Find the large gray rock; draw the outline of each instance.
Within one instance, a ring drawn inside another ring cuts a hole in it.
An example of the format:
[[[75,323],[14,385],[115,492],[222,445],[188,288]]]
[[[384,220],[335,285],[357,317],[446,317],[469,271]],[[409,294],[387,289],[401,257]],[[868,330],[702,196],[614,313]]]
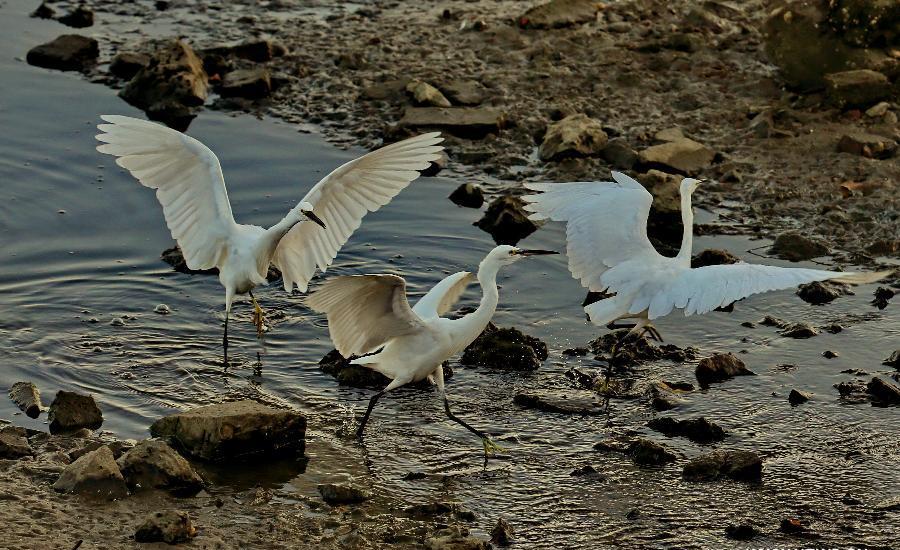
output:
[[[745,364],[733,354],[729,353],[726,354],[715,354],[711,356],[700,360],[695,370],[695,375],[700,385],[705,387],[714,382],[720,382],[736,376],[755,374],[746,368]]]
[[[116,462],[129,488],[133,491],[144,489],[161,489],[184,495],[193,495],[203,488],[203,481],[193,468],[189,462],[163,441],[157,440],[145,440],[140,442],[121,456]]]
[[[694,175],[709,166],[715,157],[715,152],[704,145],[688,138],[679,138],[668,142],[649,147],[639,153],[639,160],[645,167],[657,167],[667,170],[674,170],[681,174]]]
[[[154,52],[147,66],[139,70],[119,95],[127,102],[145,111],[150,118],[161,121],[177,129],[185,129],[193,116],[195,108],[203,105],[208,95],[207,75],[202,62],[191,47],[183,41],[176,40]]]
[[[59,391],[49,408],[48,416],[50,433],[72,432],[84,428],[93,430],[98,428],[102,425],[103,419],[102,414],[93,397],[89,395],[84,395],[67,391]]]
[[[506,124],[502,112],[496,109],[484,107],[462,107],[452,108],[430,107],[408,107],[398,124],[401,128],[409,128],[418,130],[427,129],[442,130],[460,137],[478,139],[482,138],[489,134],[498,132]]]
[[[465,349],[460,360],[461,364],[468,365],[474,365],[509,370],[529,371],[537,369],[548,356],[547,345],[537,338],[526,335],[514,327],[500,328],[490,323],[487,328]]]
[[[24,429],[10,426],[0,429],[0,459],[18,459],[27,456],[32,456],[34,453],[26,437]]]
[[[570,157],[598,155],[608,143],[608,136],[604,131],[600,122],[581,113],[568,116],[550,125],[547,129],[539,149],[539,157],[543,160],[557,160]]]
[[[87,453],[68,465],[63,471],[59,478],[53,485],[53,489],[59,492],[63,492],[94,496],[109,499],[124,498],[128,493],[125,481],[115,461],[112,451],[106,446],[102,446],[97,449]]]
[[[299,412],[273,408],[251,400],[244,400],[204,406],[156,420],[149,430],[154,437],[169,438],[176,446],[193,456],[206,460],[214,461],[232,458],[247,458],[257,455],[287,454],[302,455],[305,445],[306,418]]]
[[[726,477],[737,480],[746,481],[757,481],[761,478],[762,470],[762,459],[755,453],[748,451],[715,451],[690,460],[684,467],[682,473],[683,478],[689,481],[711,481]]]
[[[665,446],[648,439],[640,438],[631,443],[628,448],[627,453],[638,466],[660,466],[676,460],[678,457]]]
[[[890,97],[891,93],[891,82],[884,74],[867,69],[860,69],[829,74],[824,77],[829,98],[841,108],[866,108]]]
[[[550,2],[533,7],[527,10],[518,20],[520,27],[527,28],[548,29],[565,27],[588,22],[595,20],[599,7],[599,3],[593,0],[551,0]]]
[[[58,37],[50,42],[36,46],[29,51],[26,56],[26,61],[30,64],[35,66],[66,71],[80,71],[94,64],[99,54],[99,48],[98,43],[95,39],[75,34],[67,34]]]
[[[141,543],[163,542],[172,545],[188,541],[195,536],[196,532],[188,513],[184,511],[168,510],[151,513],[137,529],[134,536],[135,541]]]

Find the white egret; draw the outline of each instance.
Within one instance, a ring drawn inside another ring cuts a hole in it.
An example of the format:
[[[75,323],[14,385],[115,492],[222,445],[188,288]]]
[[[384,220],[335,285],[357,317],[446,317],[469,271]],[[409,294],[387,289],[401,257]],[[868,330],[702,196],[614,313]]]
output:
[[[877,281],[891,272],[852,273],[740,263],[691,268],[693,229],[692,194],[702,181],[685,177],[680,186],[683,233],[681,247],[676,257],[666,257],[659,254],[648,239],[646,227],[653,197],[641,184],[624,174],[612,172],[613,182],[526,183],[526,188],[543,193],[523,197],[533,220],[566,221],[568,266],[572,275],[591,291],[614,293],[611,297],[583,307],[594,324],[604,326],[621,319],[633,319],[637,322],[628,335],[648,334],[661,340],[651,321],[682,308],[685,315],[706,313],[757,293],[789,288],[807,282],[829,280],[858,284]]]
[[[356,435],[361,438],[373,407],[385,393],[406,384],[428,379],[437,385],[448,417],[482,439],[486,459],[498,448],[486,434],[470,426],[452,413],[444,389],[442,362],[462,351],[482,333],[495,313],[499,298],[496,280],[499,269],[527,256],[553,254],[557,252],[538,250],[525,250],[503,244],[494,248],[479,265],[477,278],[482,290],[482,298],[476,310],[456,320],[440,317],[451,309],[474,277],[470,272],[459,272],[444,278],[411,308],[407,300],[405,279],[394,275],[360,275],[335,277],[327,281],[306,299],[307,306],[326,315],[331,338],[337,350],[345,357],[358,356],[350,363],[374,369],[392,380],[386,387],[371,398]]]
[[[194,138],[156,123],[119,115],[101,115],[108,124],[99,124],[98,151],[118,157],[116,163],[127,170],[144,186],[155,189],[170,231],[182,250],[187,266],[194,271],[218,267],[220,283],[225,287],[225,322],[223,345],[226,364],[228,319],[235,296],[249,293],[254,306],[254,321],[261,336],[263,328],[262,310],[251,293],[253,288],[267,283],[266,275],[271,262],[281,270],[285,290],[291,292],[295,284],[304,293],[317,268],[324,272],[365,215],[385,205],[438,157],[441,150],[439,133],[429,133],[386,146],[344,164],[319,181],[283,219],[268,229],[253,225],[237,224],[233,217],[219,160],[211,150]],[[310,220],[321,227],[301,222]]]

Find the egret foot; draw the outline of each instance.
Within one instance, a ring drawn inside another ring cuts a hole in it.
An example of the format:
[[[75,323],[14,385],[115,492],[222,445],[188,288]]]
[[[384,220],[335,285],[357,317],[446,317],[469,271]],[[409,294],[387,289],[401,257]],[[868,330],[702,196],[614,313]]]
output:
[[[488,436],[482,437],[482,441],[484,449],[485,459],[496,456],[497,453],[505,452],[505,449],[491,440]]]
[[[263,337],[265,331],[264,316],[264,311],[259,305],[251,293],[250,294],[254,308],[254,311],[252,315],[252,321],[256,327],[258,340]]]

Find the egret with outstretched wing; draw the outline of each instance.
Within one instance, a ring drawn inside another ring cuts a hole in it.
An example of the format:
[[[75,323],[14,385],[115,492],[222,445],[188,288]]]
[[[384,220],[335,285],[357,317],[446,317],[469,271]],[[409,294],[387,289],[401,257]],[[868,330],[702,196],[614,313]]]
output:
[[[680,186],[682,219],[684,227],[681,248],[675,257],[661,256],[648,239],[646,228],[653,197],[640,183],[624,174],[612,172],[614,182],[526,183],[527,188],[542,193],[523,196],[532,220],[562,221],[566,223],[567,252],[570,273],[591,291],[613,293],[612,297],[584,306],[593,324],[604,326],[621,319],[633,319],[637,322],[630,334],[650,333],[654,338],[661,339],[651,321],[669,314],[674,309],[682,309],[685,315],[706,313],[757,293],[789,288],[808,282],[830,280],[856,284],[875,282],[891,272],[853,273],[739,263],[691,268],[693,229],[692,194],[701,181],[685,177]]]
[[[350,362],[370,368],[392,379],[386,388],[372,396],[356,434],[362,438],[366,424],[375,404],[386,392],[406,384],[428,379],[437,384],[448,417],[482,439],[486,458],[498,448],[487,435],[456,417],[451,411],[444,389],[442,362],[461,351],[478,337],[487,326],[496,310],[499,299],[496,277],[500,268],[528,256],[557,253],[552,251],[526,250],[502,244],[494,248],[479,265],[477,277],[482,290],[481,302],[476,310],[458,319],[448,319],[441,316],[450,310],[474,278],[470,272],[461,272],[445,277],[411,308],[407,300],[405,279],[394,275],[363,275],[335,277],[327,281],[306,299],[306,304],[314,310],[326,314],[331,338],[337,350],[345,357],[358,356]]]
[[[156,123],[119,115],[103,115],[100,128],[98,152],[115,155],[117,164],[126,169],[144,186],[155,189],[169,229],[181,248],[188,268],[195,270],[218,268],[220,281],[225,288],[225,323],[223,346],[227,363],[227,335],[228,319],[235,296],[249,293],[254,306],[254,319],[260,336],[263,329],[262,311],[252,294],[252,288],[265,283],[269,266],[272,262],[281,270],[285,289],[289,291],[296,285],[304,293],[317,268],[324,272],[365,215],[388,203],[438,157],[441,150],[439,133],[429,133],[383,147],[340,166],[316,184],[309,192],[281,221],[269,228],[235,223],[219,161],[211,150],[194,138]]]

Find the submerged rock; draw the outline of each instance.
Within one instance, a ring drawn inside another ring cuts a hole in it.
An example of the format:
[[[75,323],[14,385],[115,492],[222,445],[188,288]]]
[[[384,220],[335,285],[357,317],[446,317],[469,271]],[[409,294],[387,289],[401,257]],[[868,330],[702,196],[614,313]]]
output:
[[[868,394],[871,395],[873,401],[885,405],[896,405],[900,404],[900,387],[885,381],[882,378],[875,376],[866,386]]]
[[[117,461],[120,470],[130,490],[153,489],[161,489],[184,495],[193,495],[203,488],[203,481],[188,462],[165,442],[157,440],[145,440],[140,442],[121,456]]]
[[[810,304],[819,305],[831,302],[842,294],[845,294],[844,286],[838,283],[826,281],[822,282],[817,281],[799,285],[799,289],[796,293],[801,299]]]
[[[45,19],[52,19],[55,14],[55,10],[49,6],[48,6],[46,2],[42,2],[34,11],[30,13],[30,17],[34,18]]]
[[[646,168],[660,168],[665,171],[672,170],[685,175],[695,175],[702,170],[710,166],[715,156],[715,152],[711,149],[702,144],[687,138],[680,138],[675,140],[649,147],[639,153],[639,161]]]
[[[800,322],[791,324],[783,328],[779,333],[783,336],[798,339],[805,339],[810,338],[818,334],[818,330],[807,323]]]
[[[424,546],[426,550],[489,550],[491,546],[489,542],[469,535],[469,531],[466,527],[459,525],[452,525],[448,527],[440,529],[434,533],[431,537],[426,538]]]
[[[708,387],[710,383],[725,381],[735,376],[750,375],[756,374],[746,368],[742,360],[730,353],[725,354],[715,354],[700,361],[695,370],[695,376],[702,387]]]
[[[515,404],[527,409],[531,409],[554,413],[574,415],[598,415],[604,412],[594,392],[579,390],[556,391],[546,390],[538,392],[533,390],[516,393],[513,400]]]
[[[102,414],[93,397],[89,395],[84,395],[66,391],[59,391],[49,408],[48,419],[50,423],[49,428],[51,433],[71,432],[83,428],[87,428],[93,430],[99,428],[103,422]]]
[[[110,499],[124,498],[128,493],[124,479],[115,461],[112,451],[105,445],[85,454],[67,466],[63,471],[59,478],[53,485],[53,489],[59,492],[64,492],[95,496]]]
[[[371,494],[366,490],[348,484],[330,483],[317,485],[317,489],[325,502],[332,505],[353,504],[361,503],[371,498]]]
[[[16,382],[10,388],[8,393],[10,398],[17,406],[22,411],[30,418],[37,418],[41,412],[42,406],[39,390],[32,382]]]
[[[490,543],[500,546],[509,546],[514,541],[514,531],[506,520],[502,518],[498,518],[497,522],[491,532],[491,536]]]
[[[807,260],[829,254],[829,250],[825,245],[797,233],[784,233],[777,237],[769,251],[770,253],[791,261],[800,261]]]
[[[159,419],[150,426],[150,433],[155,437],[170,438],[172,442],[189,454],[202,459],[214,461],[238,458],[242,459],[265,455],[285,455],[302,456],[305,448],[306,418],[300,413],[292,410],[276,409],[251,400],[242,400],[199,407]]]
[[[491,202],[483,217],[475,225],[489,233],[497,244],[507,244],[514,245],[519,241],[537,230],[537,225],[528,218],[528,214],[524,209],[524,202],[518,197],[506,195],[497,198]]]
[[[484,197],[482,189],[476,185],[469,183],[459,185],[449,196],[450,200],[459,206],[470,208],[481,208],[484,202]]]
[[[711,443],[723,440],[727,433],[719,426],[703,417],[681,420],[670,417],[659,417],[653,419],[647,423],[648,427],[669,437],[673,437],[677,436],[684,437],[696,443],[705,444]]]
[[[715,451],[690,460],[684,467],[682,473],[683,478],[689,481],[713,481],[725,477],[742,481],[757,481],[761,479],[762,469],[762,459],[755,453],[748,451],[730,451]]]
[[[189,515],[187,511],[166,510],[151,513],[137,529],[134,535],[135,541],[141,543],[163,542],[172,545],[189,541],[195,536],[196,532]]]
[[[546,29],[562,28],[595,20],[600,5],[592,0],[553,0],[549,2],[532,7],[519,17],[518,24],[523,28]]]
[[[788,399],[789,402],[792,406],[796,406],[807,402],[811,397],[810,393],[801,391],[796,389],[792,389],[789,394]]]
[[[878,287],[873,294],[873,300],[869,303],[881,310],[885,309],[890,301],[895,295],[895,291],[885,287]]]
[[[550,125],[547,129],[539,149],[539,156],[541,160],[558,160],[569,157],[592,156],[599,154],[607,144],[608,138],[600,122],[581,113],[568,116]]]
[[[28,456],[32,456],[34,452],[29,443],[24,429],[8,426],[0,430],[0,459],[7,459],[14,460]]]
[[[146,67],[140,69],[126,86],[119,94],[124,100],[145,112],[149,118],[161,121],[177,129],[185,129],[194,115],[194,110],[204,104],[208,93],[207,75],[200,59],[188,44],[180,40],[174,40],[154,53]]]
[[[829,74],[824,77],[829,98],[841,108],[865,108],[875,104],[891,96],[891,82],[884,74],[867,69],[860,69]]]
[[[742,523],[740,524],[734,524],[728,525],[725,529],[725,536],[730,539],[746,541],[752,539],[760,533],[754,526],[748,523]]]
[[[677,456],[664,446],[648,439],[641,438],[631,443],[628,448],[627,452],[634,462],[640,466],[660,466],[676,460]]]
[[[884,360],[882,364],[893,367],[900,370],[900,349],[893,352],[889,357]]]
[[[98,43],[95,39],[75,34],[67,34],[58,37],[50,42],[36,46],[27,52],[26,59],[30,65],[46,68],[67,71],[81,71],[94,64],[99,55],[99,48]]]
[[[502,113],[494,108],[484,107],[461,107],[453,108],[431,107],[408,107],[398,124],[402,128],[422,130],[429,129],[442,130],[459,137],[474,139],[481,139],[489,134],[496,133],[506,124]]]
[[[548,353],[546,344],[536,338],[529,336],[514,328],[499,328],[490,323],[483,333],[465,349],[460,360],[462,365],[477,365],[486,367],[513,370],[534,370],[540,367],[543,361],[547,359]]]

